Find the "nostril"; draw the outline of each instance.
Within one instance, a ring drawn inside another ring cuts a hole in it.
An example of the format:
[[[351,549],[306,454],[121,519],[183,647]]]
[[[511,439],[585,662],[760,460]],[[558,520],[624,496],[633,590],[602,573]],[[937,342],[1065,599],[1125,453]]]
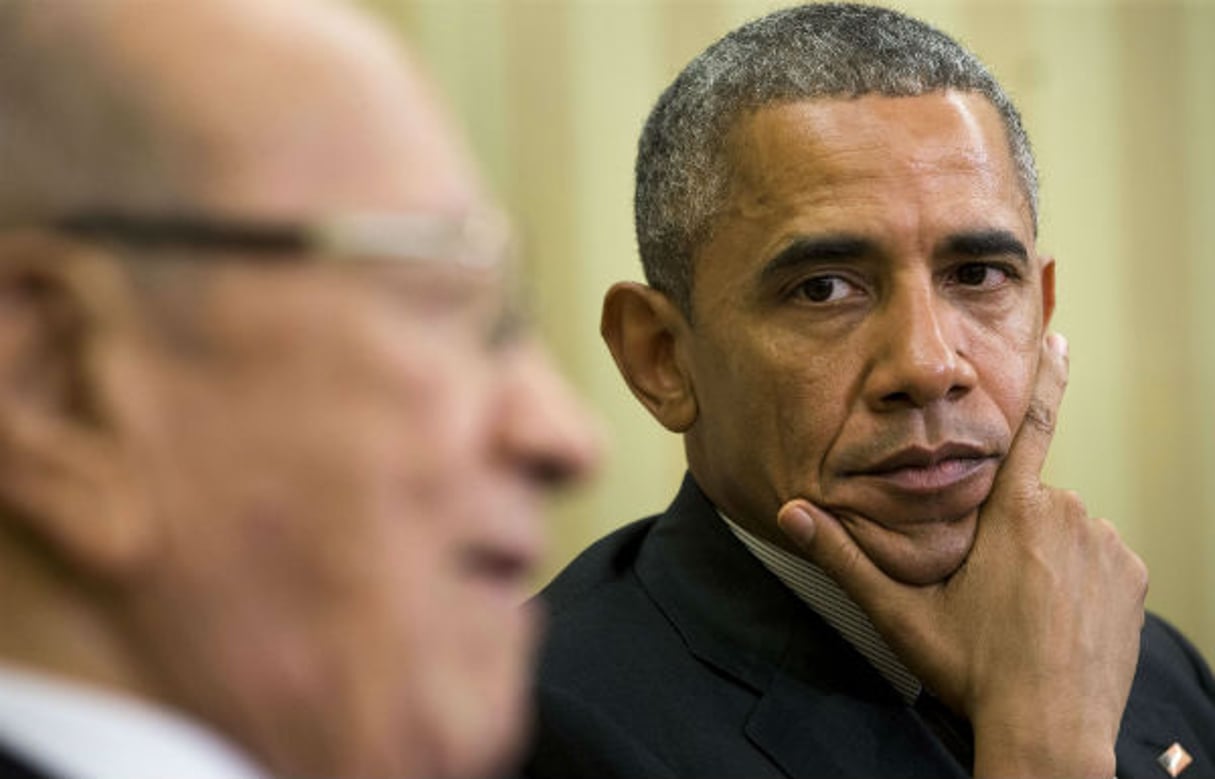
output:
[[[942,396],[935,393],[926,393],[922,396],[917,393],[906,391],[900,391],[888,393],[880,398],[881,404],[888,408],[899,408],[922,407],[942,398],[948,401],[955,401],[961,399],[969,391],[965,385],[956,384],[951,386]]]
[[[906,406],[915,405],[912,396],[906,392],[894,392],[886,395],[881,398],[881,402],[885,405],[890,406]]]
[[[600,457],[599,438],[592,434],[591,426],[582,424],[583,419],[574,419],[577,423],[562,431],[551,431],[548,436],[529,438],[527,445],[516,449],[516,462],[526,478],[538,485],[548,488],[554,488],[576,483],[586,478],[596,470]]]
[[[574,463],[564,459],[556,458],[539,458],[528,465],[528,475],[533,482],[548,487],[557,487],[575,480],[581,472],[580,468]]]

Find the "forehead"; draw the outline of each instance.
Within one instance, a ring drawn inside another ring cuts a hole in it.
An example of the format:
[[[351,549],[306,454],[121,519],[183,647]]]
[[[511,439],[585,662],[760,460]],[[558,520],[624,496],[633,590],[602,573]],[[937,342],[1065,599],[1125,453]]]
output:
[[[1028,202],[1019,184],[1003,125],[996,109],[981,94],[942,92],[912,97],[865,96],[852,99],[822,99],[767,106],[741,119],[728,137],[727,152],[731,186],[726,217],[750,217],[782,211],[812,213],[822,228],[855,227],[870,219],[901,220],[953,217],[1002,220],[1004,230],[1032,226]]]
[[[1018,179],[998,111],[983,97],[970,93],[942,92],[913,97],[866,96],[854,99],[821,99],[766,106],[740,119],[726,139],[727,197],[716,215],[707,240],[696,249],[693,298],[697,307],[714,307],[760,293],[765,268],[787,247],[806,240],[842,241],[861,247],[887,271],[936,260],[960,236],[1003,235],[1022,245],[1037,264],[1031,208]]]
[[[255,217],[296,219],[343,211],[428,211],[461,212],[476,208],[481,198],[480,186],[461,141],[415,64],[381,29],[351,6],[317,0],[216,0],[206,3],[117,2],[103,34],[117,65],[142,92],[167,134],[179,142],[181,162],[200,207]]]

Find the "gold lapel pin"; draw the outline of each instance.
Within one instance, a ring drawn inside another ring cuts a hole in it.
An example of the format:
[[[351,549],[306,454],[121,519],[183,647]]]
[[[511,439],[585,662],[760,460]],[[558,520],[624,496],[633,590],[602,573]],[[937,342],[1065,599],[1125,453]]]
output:
[[[1175,742],[1157,757],[1157,761],[1171,777],[1178,777],[1193,761],[1193,757],[1177,742]]]

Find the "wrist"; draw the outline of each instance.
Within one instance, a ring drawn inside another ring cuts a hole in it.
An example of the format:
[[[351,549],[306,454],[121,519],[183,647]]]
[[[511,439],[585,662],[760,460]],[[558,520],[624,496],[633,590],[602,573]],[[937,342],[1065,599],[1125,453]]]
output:
[[[1049,717],[1040,716],[1025,721],[993,720],[973,723],[975,738],[975,757],[974,776],[978,779],[1019,779],[1030,776],[1040,779],[1109,779],[1115,775],[1116,763],[1113,739],[1101,729],[1078,731],[1067,728],[1052,727]]]

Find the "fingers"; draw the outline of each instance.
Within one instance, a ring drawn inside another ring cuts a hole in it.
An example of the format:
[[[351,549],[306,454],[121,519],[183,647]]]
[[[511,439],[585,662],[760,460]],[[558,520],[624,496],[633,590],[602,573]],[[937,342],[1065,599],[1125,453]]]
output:
[[[1028,409],[1001,469],[996,486],[997,491],[1011,483],[1017,485],[1028,483],[1037,484],[1054,434],[1057,418],[1068,376],[1068,349],[1066,340],[1061,334],[1051,333],[1044,338],[1036,381]]]
[[[869,559],[837,520],[825,511],[803,499],[796,498],[783,505],[777,514],[777,524],[802,549],[807,560],[819,567],[841,586],[864,610],[871,614],[878,609],[886,609],[901,597],[904,586],[888,577]]]

